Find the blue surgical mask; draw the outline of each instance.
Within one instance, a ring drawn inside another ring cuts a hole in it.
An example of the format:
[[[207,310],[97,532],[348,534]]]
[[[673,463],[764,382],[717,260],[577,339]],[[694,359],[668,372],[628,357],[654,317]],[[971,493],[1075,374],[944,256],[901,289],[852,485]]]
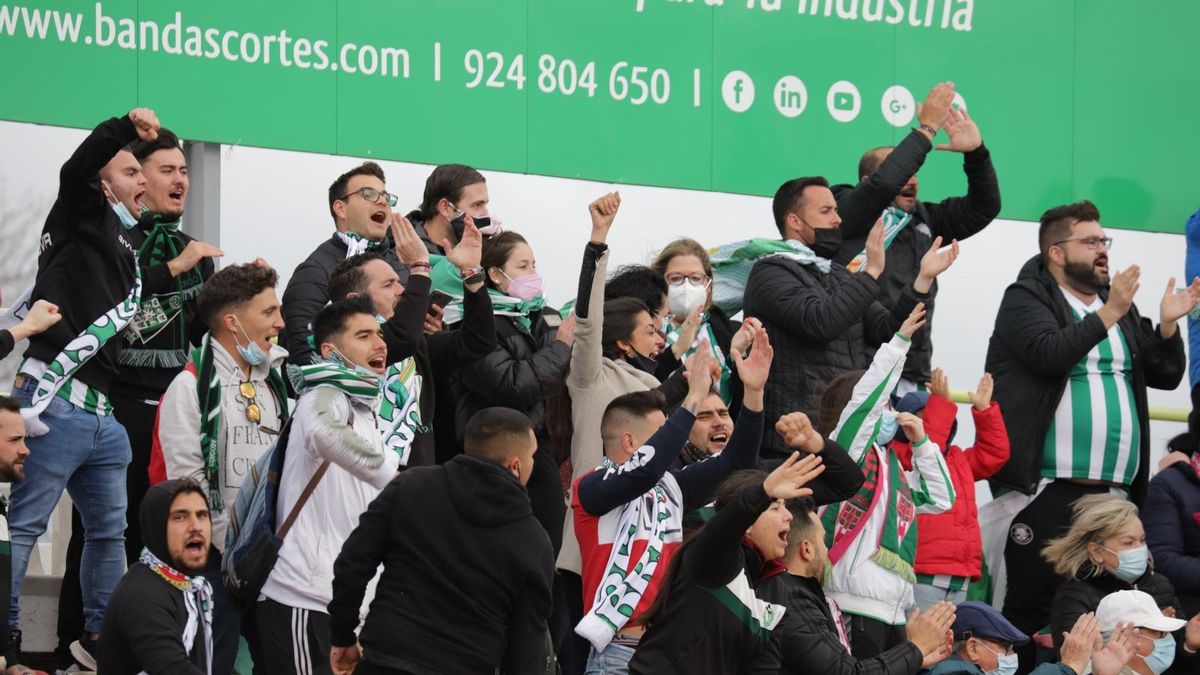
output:
[[[365,367],[355,364],[341,353],[335,346],[329,359],[335,363],[339,363],[349,369],[352,369],[356,375],[369,381],[375,381],[380,386],[381,390],[385,383],[385,378]]]
[[[1015,675],[1018,665],[1018,655],[1014,653],[1008,653],[1000,654],[986,645],[983,646],[997,656],[997,668],[991,671],[987,671],[987,675]]]
[[[119,201],[110,205],[118,217],[124,229],[129,230],[136,226],[138,221],[123,203]]]
[[[1141,577],[1146,572],[1148,565],[1148,548],[1144,545],[1137,548],[1120,551],[1114,551],[1106,547],[1102,547],[1118,556],[1118,567],[1111,571],[1116,577],[1128,583],[1132,583]]]
[[[234,337],[238,353],[249,365],[254,366],[260,365],[266,362],[268,357],[266,353],[252,340],[251,340],[248,335],[235,315],[234,317],[239,329],[246,338],[248,345],[243,346],[235,333]]]
[[[878,433],[876,437],[875,442],[881,445],[889,443],[895,436],[899,427],[897,415],[894,411],[888,410],[884,410],[880,419],[880,424]]]
[[[1164,637],[1154,640],[1154,648],[1151,654],[1142,658],[1145,663],[1153,672],[1157,674],[1165,672],[1172,664],[1176,653],[1176,643],[1175,638],[1170,634],[1164,635]]]

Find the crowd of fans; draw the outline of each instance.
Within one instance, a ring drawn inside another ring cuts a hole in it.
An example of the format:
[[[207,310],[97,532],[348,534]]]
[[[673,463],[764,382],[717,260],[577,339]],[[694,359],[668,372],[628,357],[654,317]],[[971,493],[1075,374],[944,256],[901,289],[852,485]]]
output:
[[[820,175],[783,181],[771,205],[780,238],[702,244],[685,237],[667,244],[652,263],[610,270],[608,239],[622,204],[616,192],[590,203],[576,298],[567,309],[548,307],[535,253],[566,255],[570,246],[530,241],[491,218],[485,176],[459,163],[435,168],[418,208],[404,216],[379,166],[368,161],[335,178],[327,195],[334,231],[294,270],[280,295],[277,273],[265,259],[215,268],[222,251],[181,231],[189,178],[180,141],[146,108],[100,123],[65,164],[42,234],[36,281],[2,320],[0,357],[29,339],[11,395],[0,397],[0,480],[11,482],[0,576],[12,598],[0,621],[6,673],[34,673],[21,656],[20,597],[32,549],[65,489],[76,513],[59,611],[60,672],[226,675],[249,664],[255,674],[363,673],[540,675],[1042,673],[1200,673],[1200,455],[1194,434],[1179,436],[1152,481],[1147,388],[1175,389],[1187,369],[1178,323],[1200,300],[1200,279],[1162,294],[1156,323],[1135,305],[1139,267],[1109,271],[1109,239],[1091,202],[1050,207],[1041,219],[1036,251],[1005,291],[987,351],[987,370],[969,397],[975,440],[957,439],[957,409],[930,340],[939,278],[1000,211],[1000,184],[978,127],[942,82],[926,97],[913,130],[897,145],[864,152],[855,185],[832,185]],[[936,202],[919,200],[917,171],[933,150],[961,153],[968,193]],[[989,479],[1005,517],[1003,560],[986,560],[974,484]],[[1007,591],[994,595],[991,571],[1002,569]]]

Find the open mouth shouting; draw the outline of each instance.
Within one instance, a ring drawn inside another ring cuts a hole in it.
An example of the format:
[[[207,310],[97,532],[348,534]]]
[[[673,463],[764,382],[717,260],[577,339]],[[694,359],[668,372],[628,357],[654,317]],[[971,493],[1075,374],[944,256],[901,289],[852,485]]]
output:
[[[368,369],[379,374],[384,374],[386,371],[386,351],[373,354],[367,361]]]
[[[197,556],[206,554],[208,547],[208,543],[201,534],[194,534],[189,537],[185,543],[184,549],[187,554]]]
[[[167,194],[167,200],[168,204],[173,210],[182,212],[184,205],[185,190],[181,187],[173,187]]]
[[[387,225],[388,212],[384,210],[376,210],[371,213],[370,218],[374,223],[381,225]]]
[[[714,430],[709,434],[708,439],[709,448],[712,453],[720,452],[727,444],[729,440],[729,432],[725,430]]]

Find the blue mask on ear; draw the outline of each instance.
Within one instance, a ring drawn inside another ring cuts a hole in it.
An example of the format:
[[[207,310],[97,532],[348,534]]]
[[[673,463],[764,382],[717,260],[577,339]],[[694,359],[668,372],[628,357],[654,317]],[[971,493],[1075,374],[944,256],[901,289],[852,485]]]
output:
[[[1143,657],[1143,661],[1154,673],[1159,674],[1164,672],[1172,665],[1176,652],[1176,643],[1175,638],[1170,634],[1161,638],[1154,640],[1154,649],[1150,655]]]
[[[234,338],[236,343],[236,348],[240,356],[251,366],[256,366],[266,362],[268,357],[266,353],[252,340],[251,340],[248,335],[235,315],[235,319],[240,330],[246,338],[248,342],[248,346],[243,346],[237,338],[235,333]]]
[[[884,445],[890,442],[895,437],[899,427],[897,415],[894,411],[884,410],[880,419],[880,426],[875,441],[878,445]]]
[[[118,217],[124,229],[129,230],[136,226],[138,221],[123,203],[118,201],[110,206]]]

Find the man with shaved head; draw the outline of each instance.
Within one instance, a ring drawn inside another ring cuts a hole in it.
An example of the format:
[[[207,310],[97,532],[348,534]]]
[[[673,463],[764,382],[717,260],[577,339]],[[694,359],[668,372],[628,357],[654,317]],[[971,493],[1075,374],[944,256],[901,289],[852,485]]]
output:
[[[840,250],[835,260],[856,271],[865,265],[867,237],[873,225],[882,218],[885,227],[886,267],[878,279],[881,303],[890,307],[918,275],[921,257],[939,235],[945,244],[975,235],[999,215],[1001,203],[997,177],[987,148],[983,145],[979,129],[963,107],[951,107],[955,97],[954,83],[946,82],[935,85],[917,113],[917,126],[895,147],[887,146],[870,149],[860,158],[857,173],[861,181],[855,186],[845,184],[832,187],[842,220]],[[935,202],[919,201],[917,173],[931,149],[961,153],[968,187],[966,195]],[[914,335],[900,387],[902,392],[924,385],[931,378],[931,334],[936,284],[926,302],[927,325]],[[939,130],[945,130],[950,141],[933,145]]]

